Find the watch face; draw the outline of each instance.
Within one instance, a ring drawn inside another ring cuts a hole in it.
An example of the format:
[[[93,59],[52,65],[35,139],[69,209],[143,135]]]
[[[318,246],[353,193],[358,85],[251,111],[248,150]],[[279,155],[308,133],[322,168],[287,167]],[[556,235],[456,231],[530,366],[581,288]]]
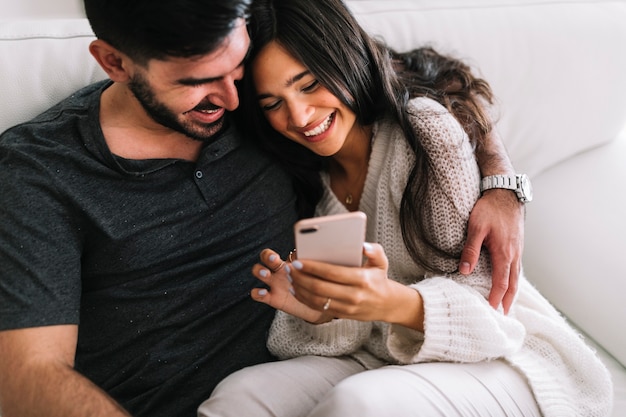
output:
[[[520,176],[520,186],[523,197],[522,197],[525,202],[529,202],[532,201],[533,197],[533,192],[532,185],[527,175],[526,176],[525,174]]]

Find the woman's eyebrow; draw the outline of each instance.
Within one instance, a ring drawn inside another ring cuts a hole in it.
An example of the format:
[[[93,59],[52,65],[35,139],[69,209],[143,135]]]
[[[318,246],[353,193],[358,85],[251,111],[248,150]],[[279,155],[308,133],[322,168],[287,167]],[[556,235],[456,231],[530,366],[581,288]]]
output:
[[[285,82],[285,87],[287,88],[291,86],[295,83],[300,80],[304,77],[310,74],[310,70],[306,70],[302,72],[297,74],[290,78]],[[261,93],[257,95],[257,99],[260,100],[266,98],[272,97],[272,95],[267,93]]]
[[[306,70],[302,72],[298,74],[297,74],[286,81],[285,86],[285,87],[289,87],[293,85],[296,82],[300,80],[305,76],[310,74],[310,71]]]

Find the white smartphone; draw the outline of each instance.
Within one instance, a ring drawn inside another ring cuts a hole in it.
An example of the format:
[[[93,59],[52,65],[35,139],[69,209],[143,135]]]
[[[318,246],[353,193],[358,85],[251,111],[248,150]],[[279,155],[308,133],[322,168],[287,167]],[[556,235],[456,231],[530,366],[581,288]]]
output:
[[[361,266],[363,261],[363,246],[365,238],[366,224],[366,214],[358,211],[348,213],[311,218],[298,221],[294,226],[296,249],[296,258],[301,259],[311,259],[344,266]]]

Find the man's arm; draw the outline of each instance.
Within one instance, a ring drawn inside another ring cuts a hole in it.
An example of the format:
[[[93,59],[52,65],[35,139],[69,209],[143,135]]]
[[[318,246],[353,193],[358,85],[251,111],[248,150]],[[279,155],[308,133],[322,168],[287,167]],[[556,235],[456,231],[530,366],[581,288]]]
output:
[[[44,416],[57,417],[90,416],[125,417],[131,416],[126,411],[103,391],[86,378],[73,369],[77,338],[77,325],[61,325],[4,331],[0,331],[0,409],[3,416],[10,417]]]
[[[447,108],[465,128],[472,142],[476,144],[476,155],[482,176],[504,174],[511,175],[515,174],[502,141],[497,134],[490,109],[494,96],[487,82],[474,76],[470,67],[458,59],[440,54],[431,48],[425,47],[400,54],[392,51],[396,72],[407,88],[411,97],[424,96],[434,98]],[[463,274],[470,274],[477,264],[482,245],[489,249],[493,270],[492,288],[489,298],[490,305],[497,307],[502,303],[505,313],[509,310],[516,293],[521,264],[523,240],[524,209],[513,191],[493,189],[485,192],[475,205],[469,219],[467,241],[462,253],[459,270]]]
[[[492,265],[492,287],[489,297],[490,304],[496,309],[501,303],[506,314],[515,298],[521,266],[524,238],[524,204],[519,202],[515,193],[505,189],[492,189],[486,191],[476,204],[469,218],[467,239],[462,253],[459,270],[463,274],[470,274],[477,264],[482,245],[488,249]],[[482,177],[499,174],[516,175],[503,143],[494,127],[484,140],[477,143],[476,154]]]

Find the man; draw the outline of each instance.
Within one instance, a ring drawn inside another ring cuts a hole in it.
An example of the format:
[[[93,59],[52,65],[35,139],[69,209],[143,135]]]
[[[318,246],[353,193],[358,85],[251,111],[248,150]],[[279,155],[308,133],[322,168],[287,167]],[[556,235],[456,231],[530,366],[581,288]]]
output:
[[[265,336],[274,311],[250,299],[249,290],[258,284],[249,272],[262,248],[270,247],[285,255],[293,248],[292,226],[296,218],[290,180],[253,145],[253,138],[242,138],[228,114],[239,106],[235,82],[241,78],[249,41],[244,21],[250,0],[191,1],[85,0],[86,10],[97,38],[89,49],[111,80],[86,87],[32,121],[9,130],[0,139],[0,327],[0,413],[4,416],[194,416],[196,409],[223,377],[245,366],[272,360],[265,347]],[[493,233],[495,221],[480,221],[464,259],[472,269],[485,235],[500,243]],[[499,264],[516,266],[514,249]],[[516,204],[505,192],[497,191],[509,205]],[[520,209],[514,205],[512,210],[521,219]],[[494,210],[476,210],[482,216]]]

